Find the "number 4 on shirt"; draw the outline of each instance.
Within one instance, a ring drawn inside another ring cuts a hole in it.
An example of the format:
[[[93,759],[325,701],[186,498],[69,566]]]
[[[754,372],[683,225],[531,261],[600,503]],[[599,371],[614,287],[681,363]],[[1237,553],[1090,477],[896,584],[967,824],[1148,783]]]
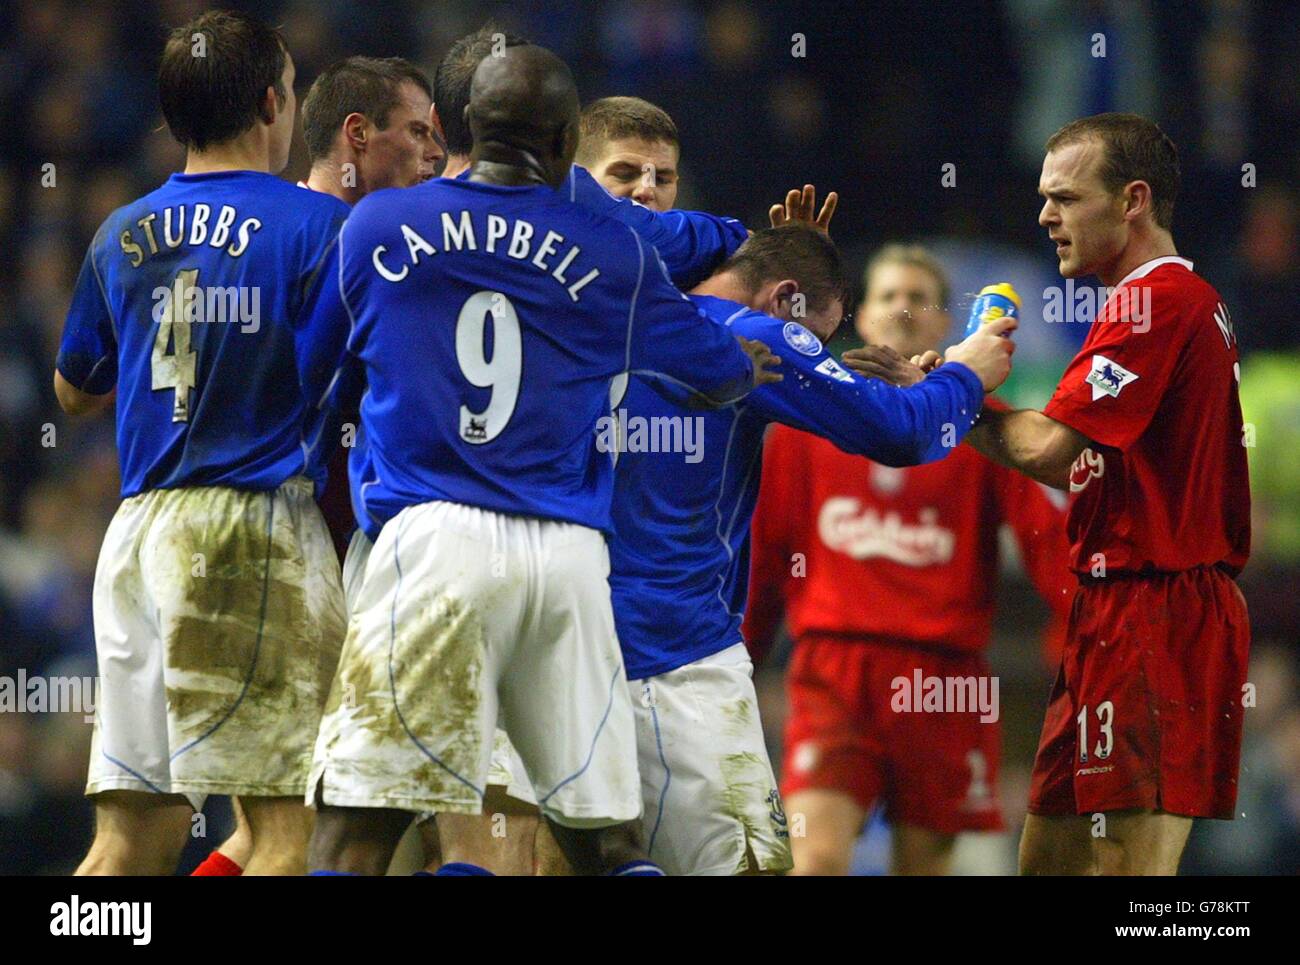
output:
[[[197,353],[191,349],[191,322],[187,316],[186,307],[194,296],[190,294],[196,286],[198,269],[183,269],[177,275],[166,298],[151,356],[151,389],[156,390],[175,389],[171,422],[189,422],[189,392],[195,385]]]

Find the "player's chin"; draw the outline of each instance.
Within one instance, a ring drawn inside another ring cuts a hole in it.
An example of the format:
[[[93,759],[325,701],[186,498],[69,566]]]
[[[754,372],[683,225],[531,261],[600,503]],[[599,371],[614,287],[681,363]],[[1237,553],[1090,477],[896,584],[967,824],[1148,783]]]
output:
[[[1078,259],[1074,258],[1072,250],[1068,249],[1063,251],[1058,251],[1059,265],[1059,273],[1064,278],[1076,278],[1087,274]]]

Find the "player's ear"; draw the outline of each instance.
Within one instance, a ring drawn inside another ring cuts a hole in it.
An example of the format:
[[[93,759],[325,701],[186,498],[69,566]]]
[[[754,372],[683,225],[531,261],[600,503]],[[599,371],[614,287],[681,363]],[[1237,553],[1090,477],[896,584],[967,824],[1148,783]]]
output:
[[[343,129],[345,141],[356,150],[360,151],[365,149],[367,138],[367,121],[366,116],[358,112],[353,112],[346,117],[343,123]]]
[[[430,111],[430,123],[434,132],[435,138],[445,150],[446,144],[446,138],[442,123],[435,104],[431,104]]]
[[[797,281],[793,279],[783,279],[774,284],[769,295],[769,306],[765,309],[768,314],[790,320],[796,320],[802,316],[803,306],[803,299],[795,297],[799,295],[799,286]]]
[[[570,121],[558,132],[555,144],[556,157],[571,163],[577,149],[579,130],[577,121]]]
[[[278,113],[282,109],[283,105],[275,90],[274,86],[267,86],[263,100],[258,107],[259,119],[265,124],[269,125],[273,124]]]
[[[1125,219],[1132,221],[1144,213],[1151,210],[1151,189],[1147,182],[1139,180],[1130,183],[1124,187],[1125,211]]]

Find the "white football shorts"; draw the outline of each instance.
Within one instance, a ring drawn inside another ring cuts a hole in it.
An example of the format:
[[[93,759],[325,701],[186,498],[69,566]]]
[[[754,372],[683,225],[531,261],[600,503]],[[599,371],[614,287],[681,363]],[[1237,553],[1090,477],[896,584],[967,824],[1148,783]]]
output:
[[[786,818],[765,744],[752,677],[752,663],[742,642],[722,651],[660,675],[629,682],[635,716],[644,808],[642,819],[648,855],[670,875],[731,875],[749,872],[783,872],[793,867]]]
[[[100,685],[86,794],[118,789],[186,795],[197,810],[207,794],[298,797],[304,793],[318,727],[343,642],[346,621],[338,560],[308,479],[294,477],[272,493],[220,487],[196,487],[149,491],[123,501],[106,531],[95,576],[93,606]]]
[[[316,748],[307,799],[332,805],[478,814],[489,775],[497,720],[510,734],[541,811],[562,825],[595,827],[638,818],[641,807],[632,712],[611,610],[606,545],[600,532],[573,524],[504,514],[440,500],[406,508],[383,527],[367,563]]]
[[[536,807],[537,801],[518,755],[505,732],[498,726],[495,730],[487,784],[505,788],[507,794],[518,801]],[[343,568],[344,592],[349,615],[351,615],[358,597],[373,544],[363,530],[358,527],[353,534],[346,552]],[[433,816],[433,812],[423,812],[418,820],[427,820]]]

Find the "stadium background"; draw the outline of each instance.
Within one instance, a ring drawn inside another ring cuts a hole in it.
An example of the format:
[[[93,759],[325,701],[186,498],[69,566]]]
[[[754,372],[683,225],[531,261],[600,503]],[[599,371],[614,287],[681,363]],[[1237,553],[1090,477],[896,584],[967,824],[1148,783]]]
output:
[[[1014,376],[1002,394],[1022,404],[1042,404],[1089,320],[1047,324],[1038,293],[1060,283],[1051,246],[1036,223],[1036,183],[1044,138],[1067,119],[1104,110],[1132,110],[1155,117],[1181,148],[1184,181],[1174,223],[1179,250],[1227,297],[1244,355],[1242,396],[1257,442],[1250,452],[1256,527],[1254,556],[1242,579],[1253,617],[1256,708],[1248,712],[1237,821],[1203,823],[1193,835],[1184,872],[1294,873],[1300,869],[1300,705],[1296,687],[1300,605],[1300,116],[1300,21],[1292,2],[1036,0],[870,3],[649,0],[513,2],[250,2],[10,0],[0,4],[0,581],[0,676],[94,674],[90,595],[97,549],[117,501],[117,465],[110,418],[75,425],[57,413],[50,373],[75,273],[93,231],[111,210],[159,184],[184,158],[161,125],[153,77],[165,30],[211,5],[242,6],[281,26],[296,62],[299,98],[323,65],[350,53],[407,56],[431,71],[451,41],[488,19],[553,49],[573,66],[583,98],[634,93],[667,108],[681,128],[683,180],[679,204],[737,216],[754,228],[787,187],[809,181],[842,194],[833,233],[857,271],[872,248],[887,240],[919,239],[933,246],[952,271],[958,320],[981,284],[1010,278],[1027,297]],[[81,714],[0,713],[0,873],[61,873],[73,868],[89,840],[91,811],[82,794],[90,729]],[[1051,672],[1039,646],[1045,611],[1009,556],[1004,569],[992,662],[1001,682],[1004,753],[1002,796],[1012,831],[962,841],[960,871],[1009,873]],[[775,752],[784,710],[779,656],[759,673],[765,723]],[[887,856],[886,831],[877,823],[863,836],[857,870],[879,872]],[[193,861],[220,838],[227,815],[217,803]],[[306,175],[300,134],[286,178]],[[941,183],[945,164],[954,164],[955,185]]]

